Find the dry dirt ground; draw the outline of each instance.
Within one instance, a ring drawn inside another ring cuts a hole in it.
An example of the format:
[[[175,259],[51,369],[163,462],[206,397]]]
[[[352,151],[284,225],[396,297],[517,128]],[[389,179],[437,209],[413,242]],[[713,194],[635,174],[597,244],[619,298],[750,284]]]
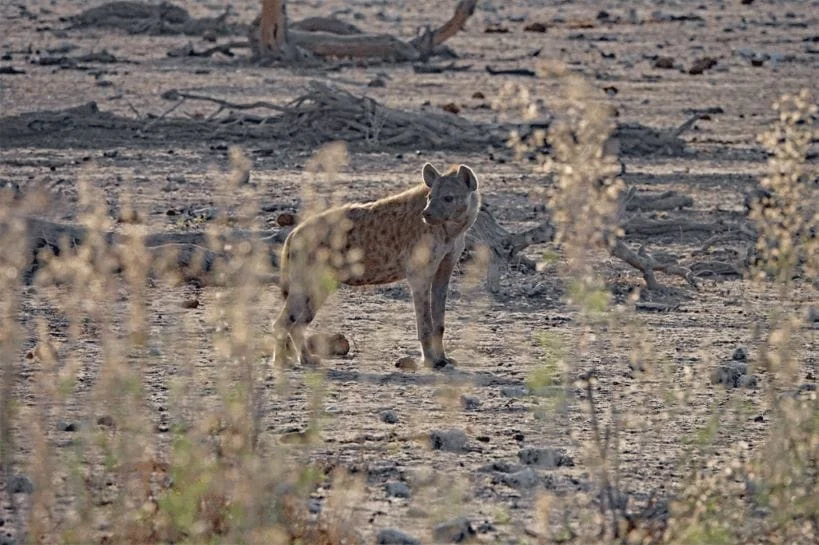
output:
[[[694,207],[668,214],[698,221],[735,221],[742,218],[744,192],[755,187],[766,166],[766,154],[755,137],[775,119],[770,104],[782,94],[816,86],[819,81],[819,2],[811,1],[613,2],[482,2],[464,31],[448,42],[469,70],[442,74],[416,74],[410,64],[346,64],[339,69],[262,67],[240,57],[169,57],[166,52],[191,42],[196,51],[214,45],[200,36],[131,34],[99,28],[72,29],[65,18],[90,6],[79,0],[21,0],[0,6],[0,181],[28,190],[45,187],[57,197],[50,219],[75,221],[80,179],[98,188],[114,215],[127,194],[153,231],[189,230],[200,224],[195,211],[215,207],[234,211],[247,204],[223,182],[228,170],[227,145],[240,144],[251,159],[262,220],[272,228],[278,210],[297,210],[308,177],[303,168],[314,150],[275,141],[221,137],[218,131],[187,140],[150,132],[155,118],[176,104],[160,96],[171,88],[240,102],[263,100],[280,105],[302,94],[310,80],[328,83],[393,107],[440,112],[441,104],[456,103],[463,118],[486,123],[498,115],[485,107],[509,80],[525,83],[548,104],[557,82],[547,79],[491,75],[483,68],[534,68],[539,60],[556,58],[608,91],[622,123],[638,122],[653,127],[676,127],[697,111],[713,112],[684,134],[685,152],[626,156],[624,181],[646,190],[675,190],[693,197]],[[427,541],[432,523],[463,514],[488,542],[526,541],[538,531],[533,505],[539,491],[550,490],[567,499],[594,493],[594,476],[587,462],[591,427],[583,392],[575,387],[563,409],[553,410],[543,398],[527,394],[526,385],[559,338],[568,355],[576,354],[577,315],[564,303],[565,285],[554,263],[533,274],[509,270],[496,297],[456,276],[449,305],[447,342],[459,365],[457,372],[401,371],[392,366],[399,357],[417,352],[410,298],[404,286],[364,290],[341,289],[320,313],[316,329],[344,331],[354,346],[349,357],[325,360],[326,390],[322,442],[307,455],[353,469],[366,477],[366,493],[355,511],[360,531],[370,543],[381,528],[396,527]],[[774,292],[758,291],[738,277],[704,277],[697,293],[680,280],[660,274],[660,281],[684,292],[675,311],[636,313],[610,336],[603,330],[575,372],[597,369],[601,412],[613,403],[633,421],[621,443],[622,488],[640,503],[651,493],[672,493],[685,475],[680,461],[688,438],[722,406],[736,400],[748,406],[747,419],[720,429],[712,453],[719,464],[722,449],[740,444],[752,450],[766,433],[766,374],[758,372],[757,388],[727,389],[708,380],[712,370],[745,346],[752,366],[759,356],[752,330],[778,302]],[[345,200],[369,200],[417,183],[424,160],[442,167],[455,162],[472,165],[500,223],[516,232],[543,220],[542,200],[534,191],[549,182],[524,163],[497,160],[499,152],[457,150],[356,148],[326,193]],[[155,338],[185,338],[184,348],[157,341],[147,380],[148,405],[158,430],[168,430],[168,387],[189,357],[201,383],[202,407],[216,392],[206,316],[221,304],[219,288],[185,286],[172,289],[149,288],[151,326]],[[447,1],[289,2],[291,19],[335,13],[365,29],[411,37],[417,27],[449,16]],[[289,371],[291,390],[282,396],[270,389],[264,400],[262,441],[272,442],[307,425],[310,396],[303,369]],[[79,129],[58,120],[22,130],[8,119],[19,114],[81,106],[89,101],[146,129],[144,138],[129,128]],[[70,444],[55,422],[82,421],[101,346],[89,332],[84,353],[87,378],[56,417],[48,438],[56,445]],[[501,463],[520,464],[519,452],[528,447],[565,449],[574,466],[536,469],[533,482],[516,481]],[[688,262],[711,233],[690,232],[651,238],[650,244]],[[636,271],[598,252],[594,263],[620,297],[642,281]],[[62,337],[61,320],[34,291],[25,294],[21,319],[32,340],[35,318],[47,317],[54,337]],[[428,432],[459,428],[467,434],[467,447],[458,453],[429,449]],[[804,328],[804,381],[816,383],[817,329]],[[256,312],[258,332],[267,332],[279,305],[278,290],[270,286]],[[649,343],[650,378],[636,376],[630,367],[631,344]],[[197,0],[181,3],[193,17],[218,17],[227,2]],[[167,116],[201,119],[216,110],[212,104],[188,100]],[[232,1],[229,22],[246,25],[257,14],[257,1]],[[17,383],[19,399],[32,400],[31,362],[24,360]],[[686,399],[671,406],[653,387],[672,379]],[[718,63],[698,76],[687,73],[695,60],[708,56]],[[410,497],[389,497],[385,483],[406,481]],[[114,55],[110,62],[64,60],[104,50]],[[21,464],[34,448],[19,428]],[[539,260],[550,245],[528,247],[526,255]],[[672,69],[654,68],[656,56],[672,57]],[[544,33],[523,31],[535,21],[547,25]],[[720,245],[722,260],[743,247]],[[167,447],[169,434],[157,431],[157,446]],[[198,308],[182,308],[191,297],[200,299]],[[384,410],[392,410],[397,422],[384,422]],[[217,44],[244,38],[216,35]],[[464,409],[461,395],[470,396],[475,405]],[[805,288],[803,304],[815,292]],[[509,31],[486,33],[487,26]]]

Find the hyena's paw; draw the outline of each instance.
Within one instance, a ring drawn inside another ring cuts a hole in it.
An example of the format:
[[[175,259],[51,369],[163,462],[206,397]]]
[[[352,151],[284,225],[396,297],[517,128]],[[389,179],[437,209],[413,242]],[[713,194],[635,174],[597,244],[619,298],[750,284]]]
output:
[[[454,359],[446,356],[442,356],[442,357],[434,359],[430,358],[425,358],[423,362],[425,366],[438,370],[451,369],[457,366],[457,361]]]
[[[302,366],[311,367],[319,367],[321,364],[321,360],[319,356],[308,351],[305,349],[301,351],[300,358],[300,362]]]
[[[285,367],[291,367],[298,363],[298,352],[295,348],[291,339],[288,338],[286,341],[279,342],[275,348],[273,361],[276,366]]]

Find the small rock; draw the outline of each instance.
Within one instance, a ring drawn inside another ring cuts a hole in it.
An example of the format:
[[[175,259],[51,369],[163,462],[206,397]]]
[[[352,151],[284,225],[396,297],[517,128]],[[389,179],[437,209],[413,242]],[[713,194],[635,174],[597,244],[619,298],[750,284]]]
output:
[[[457,114],[460,112],[460,107],[456,104],[453,102],[449,102],[451,103],[447,103],[440,106],[442,110],[446,111],[450,113]]]
[[[382,79],[378,77],[376,77],[367,83],[367,86],[371,88],[382,88],[386,86],[386,82]]]
[[[532,489],[539,483],[540,479],[535,471],[531,468],[528,467],[516,472],[508,474],[503,474],[500,478],[501,482],[514,489],[521,490]]]
[[[385,490],[388,496],[392,497],[405,498],[410,498],[410,489],[405,483],[398,481],[395,482],[390,482],[385,485]]]
[[[748,357],[747,350],[743,347],[739,347],[735,349],[732,355],[732,360],[737,361],[743,362],[747,361]]]
[[[497,472],[502,473],[512,473],[522,470],[522,466],[517,465],[502,460],[498,460],[480,467],[477,471],[485,473],[493,473]]]
[[[376,541],[378,545],[420,545],[421,541],[400,530],[392,528],[386,528],[379,531],[376,537]]]
[[[308,511],[313,514],[317,514],[321,512],[322,508],[321,500],[314,498],[310,498],[307,505],[308,507]]]
[[[527,32],[545,33],[547,30],[547,26],[543,23],[539,22],[535,22],[525,26],[523,30]]]
[[[277,226],[284,227],[291,226],[295,225],[296,221],[296,216],[289,212],[283,212],[278,215],[276,219]]]
[[[181,307],[185,309],[195,309],[199,307],[200,303],[200,301],[196,298],[191,298],[193,299],[188,299],[182,302]]]
[[[484,94],[480,91],[476,91],[472,94],[472,98],[475,99],[484,99],[486,98]]]
[[[409,356],[406,356],[401,358],[395,363],[395,367],[402,370],[407,371],[416,371],[419,367],[417,359]]]
[[[750,389],[755,389],[758,385],[758,377],[754,375],[745,375],[740,378],[739,383],[739,387]]]
[[[819,310],[815,307],[811,306],[808,310],[807,317],[807,321],[810,323],[819,323]]]
[[[476,533],[469,520],[464,517],[460,517],[439,524],[433,528],[433,537],[436,542],[443,543],[461,543],[467,541]]]
[[[674,69],[674,58],[666,56],[661,56],[654,60],[653,66],[654,68],[663,69]]]
[[[29,494],[34,491],[34,486],[31,480],[26,476],[22,474],[14,475],[8,484],[9,491],[14,494],[16,493]]]
[[[343,356],[348,355],[350,348],[350,343],[341,333],[329,334],[324,334],[319,333],[308,336],[306,343],[308,348],[311,352],[322,357]]]
[[[396,424],[399,420],[398,416],[396,412],[388,409],[389,410],[384,410],[379,413],[380,419],[384,422],[388,424]]]
[[[500,392],[502,396],[512,398],[518,398],[526,396],[528,392],[526,386],[505,386],[500,388]]]
[[[481,405],[481,401],[477,397],[473,396],[465,395],[461,395],[461,403],[464,410],[477,410]]]
[[[113,427],[115,424],[113,417],[109,415],[103,415],[99,417],[98,416],[97,423],[98,425],[106,427]]]
[[[757,377],[747,375],[747,366],[744,362],[738,361],[732,361],[727,364],[720,366],[713,371],[710,378],[713,384],[721,384],[729,388],[738,388],[740,387],[753,388],[757,386]]]
[[[60,431],[67,432],[74,432],[79,429],[79,425],[75,422],[61,421],[57,423],[57,427]]]
[[[567,454],[565,450],[560,448],[545,448],[527,447],[520,450],[518,454],[520,461],[524,464],[549,469],[559,467],[573,467],[574,463],[571,457]]]
[[[489,34],[494,33],[508,33],[509,29],[507,28],[497,24],[492,24],[494,25],[489,25],[485,28],[484,32]]]
[[[694,61],[691,66],[688,72],[691,75],[698,75],[712,68],[718,64],[717,60],[711,57],[704,57]]]
[[[430,444],[432,449],[450,452],[464,452],[468,439],[465,431],[458,429],[452,429],[450,430],[435,430],[430,433]]]

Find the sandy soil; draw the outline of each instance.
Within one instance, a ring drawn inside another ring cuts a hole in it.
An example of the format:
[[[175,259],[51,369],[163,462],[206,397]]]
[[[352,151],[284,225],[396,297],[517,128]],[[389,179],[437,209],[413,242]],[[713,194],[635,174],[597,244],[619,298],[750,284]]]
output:
[[[20,0],[0,7],[0,67],[13,67],[25,73],[0,75],[0,113],[5,117],[43,110],[58,110],[95,101],[101,110],[148,123],[173,105],[159,96],[170,88],[217,96],[241,103],[259,99],[281,104],[301,94],[310,79],[325,82],[413,112],[453,102],[461,106],[460,116],[478,122],[492,121],[497,114],[482,108],[512,77],[489,75],[483,67],[534,68],[537,60],[556,58],[610,92],[621,123],[637,122],[654,127],[676,127],[698,109],[719,109],[686,133],[687,153],[627,157],[624,181],[650,191],[675,190],[693,197],[695,206],[671,214],[697,221],[732,221],[742,217],[744,192],[756,186],[767,158],[756,137],[775,119],[770,104],[782,94],[819,83],[819,2],[768,1],[742,5],[739,1],[697,2],[650,1],[620,2],[482,2],[466,29],[448,43],[472,69],[457,73],[415,74],[411,65],[348,66],[338,70],[257,67],[237,58],[172,58],[165,53],[190,41],[198,51],[214,45],[198,36],[146,36],[99,29],[70,29],[64,18],[88,7],[89,2]],[[456,276],[448,314],[448,346],[460,364],[456,373],[398,371],[392,365],[400,356],[417,353],[411,302],[404,286],[364,290],[341,289],[321,312],[315,328],[344,331],[355,347],[349,357],[325,361],[327,419],[311,458],[355,469],[366,476],[366,497],[357,508],[368,541],[383,527],[398,527],[427,541],[432,522],[463,515],[482,528],[481,540],[500,543],[536,530],[533,504],[539,490],[550,489],[569,501],[595,490],[587,459],[591,428],[582,390],[573,389],[566,405],[553,411],[542,398],[525,394],[525,382],[548,356],[542,335],[563,340],[566,352],[576,354],[577,316],[563,303],[564,283],[552,264],[536,274],[510,270],[502,279],[502,294],[494,296]],[[737,278],[704,278],[695,294],[678,279],[659,275],[662,282],[687,292],[676,311],[660,313],[637,312],[630,322],[598,337],[578,370],[597,369],[601,410],[615,404],[634,422],[621,442],[622,486],[640,503],[651,493],[672,493],[684,475],[679,463],[687,438],[727,402],[740,401],[749,407],[747,421],[733,423],[718,434],[714,452],[743,441],[751,450],[766,433],[767,376],[759,372],[757,388],[728,390],[708,380],[713,368],[730,360],[736,347],[746,347],[752,364],[758,356],[752,326],[763,323],[777,296]],[[155,232],[190,229],[184,211],[216,206],[234,211],[246,203],[226,186],[227,148],[217,135],[192,141],[124,136],[112,140],[73,133],[71,126],[18,138],[6,132],[0,141],[0,181],[17,183],[23,191],[45,187],[58,197],[51,219],[75,220],[80,179],[99,187],[114,214],[127,194]],[[442,166],[458,161],[473,166],[501,224],[514,231],[534,226],[543,218],[535,190],[548,182],[524,164],[493,161],[486,151],[382,150],[357,150],[327,192],[348,200],[369,200],[416,183],[424,160]],[[187,287],[172,289],[149,288],[151,330],[159,338],[186,337],[187,351],[160,343],[148,376],[148,401],[154,423],[167,422],[168,385],[180,371],[179,357],[194,357],[204,398],[216,396],[206,315],[219,305],[220,289]],[[296,210],[307,176],[302,170],[312,151],[251,139],[243,144],[253,162],[252,177],[265,210],[262,220],[273,227],[277,209]],[[292,19],[333,13],[366,29],[411,37],[417,27],[446,16],[438,1],[357,2],[290,2]],[[306,427],[310,394],[301,369],[288,372],[292,388],[285,397],[271,391],[264,404],[264,442]],[[519,463],[518,452],[527,447],[561,447],[574,459],[574,466],[536,470],[537,482],[514,488],[504,472],[484,470],[492,462]],[[623,294],[640,283],[639,273],[599,252],[594,261],[616,293]],[[683,233],[650,239],[651,248],[675,253],[685,265],[710,233]],[[429,430],[464,429],[470,447],[462,452],[431,451],[425,438]],[[24,297],[22,322],[29,328],[42,315],[52,321],[52,335],[65,335],[43,298],[31,293]],[[261,297],[256,317],[259,331],[267,331],[279,305],[278,290],[272,288]],[[815,329],[805,327],[805,382],[815,382],[819,342]],[[40,65],[45,56],[77,56],[104,49],[119,61]],[[648,342],[650,377],[639,377],[630,368],[630,342]],[[55,421],[81,420],[90,380],[55,417]],[[257,14],[257,1],[232,2],[231,22],[247,24]],[[218,16],[225,2],[184,2],[192,17]],[[211,115],[214,105],[188,101],[169,115],[199,117]],[[557,85],[553,80],[518,78],[548,103]],[[685,395],[685,402],[669,404],[653,386],[671,379]],[[21,399],[32,399],[30,363],[24,361],[18,385]],[[717,59],[716,66],[697,76],[687,73],[694,60],[707,56]],[[384,484],[406,480],[410,498],[388,497]],[[100,348],[89,334],[85,356],[91,378]],[[652,67],[657,55],[672,57],[674,69]],[[545,33],[523,32],[534,21],[548,25]],[[549,246],[531,246],[526,255],[537,260]],[[461,406],[464,393],[480,403],[467,411]],[[32,449],[22,429],[20,460]],[[180,303],[196,296],[200,307],[186,310]],[[379,415],[394,410],[398,423],[385,423]],[[57,445],[65,439],[55,425],[49,435]],[[485,33],[490,24],[508,29],[507,33]],[[806,288],[799,295],[806,304],[816,292]],[[157,445],[167,445],[168,435],[157,432]],[[367,87],[378,76],[384,87]]]

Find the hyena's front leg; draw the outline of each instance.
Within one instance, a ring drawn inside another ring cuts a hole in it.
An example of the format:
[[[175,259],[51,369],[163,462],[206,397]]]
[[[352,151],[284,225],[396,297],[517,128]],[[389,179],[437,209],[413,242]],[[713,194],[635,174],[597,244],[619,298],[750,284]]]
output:
[[[428,365],[433,365],[439,355],[435,353],[435,348],[433,342],[433,329],[430,297],[431,291],[431,280],[427,275],[409,278],[410,287],[412,292],[414,307],[416,316],[416,323],[417,335],[421,345],[424,363]]]
[[[443,344],[443,337],[445,329],[445,308],[450,279],[460,253],[453,251],[445,256],[435,273],[431,286],[431,300],[432,344],[433,350],[436,357],[432,364],[436,368],[441,368],[449,364],[454,365],[455,361],[446,356]]]

